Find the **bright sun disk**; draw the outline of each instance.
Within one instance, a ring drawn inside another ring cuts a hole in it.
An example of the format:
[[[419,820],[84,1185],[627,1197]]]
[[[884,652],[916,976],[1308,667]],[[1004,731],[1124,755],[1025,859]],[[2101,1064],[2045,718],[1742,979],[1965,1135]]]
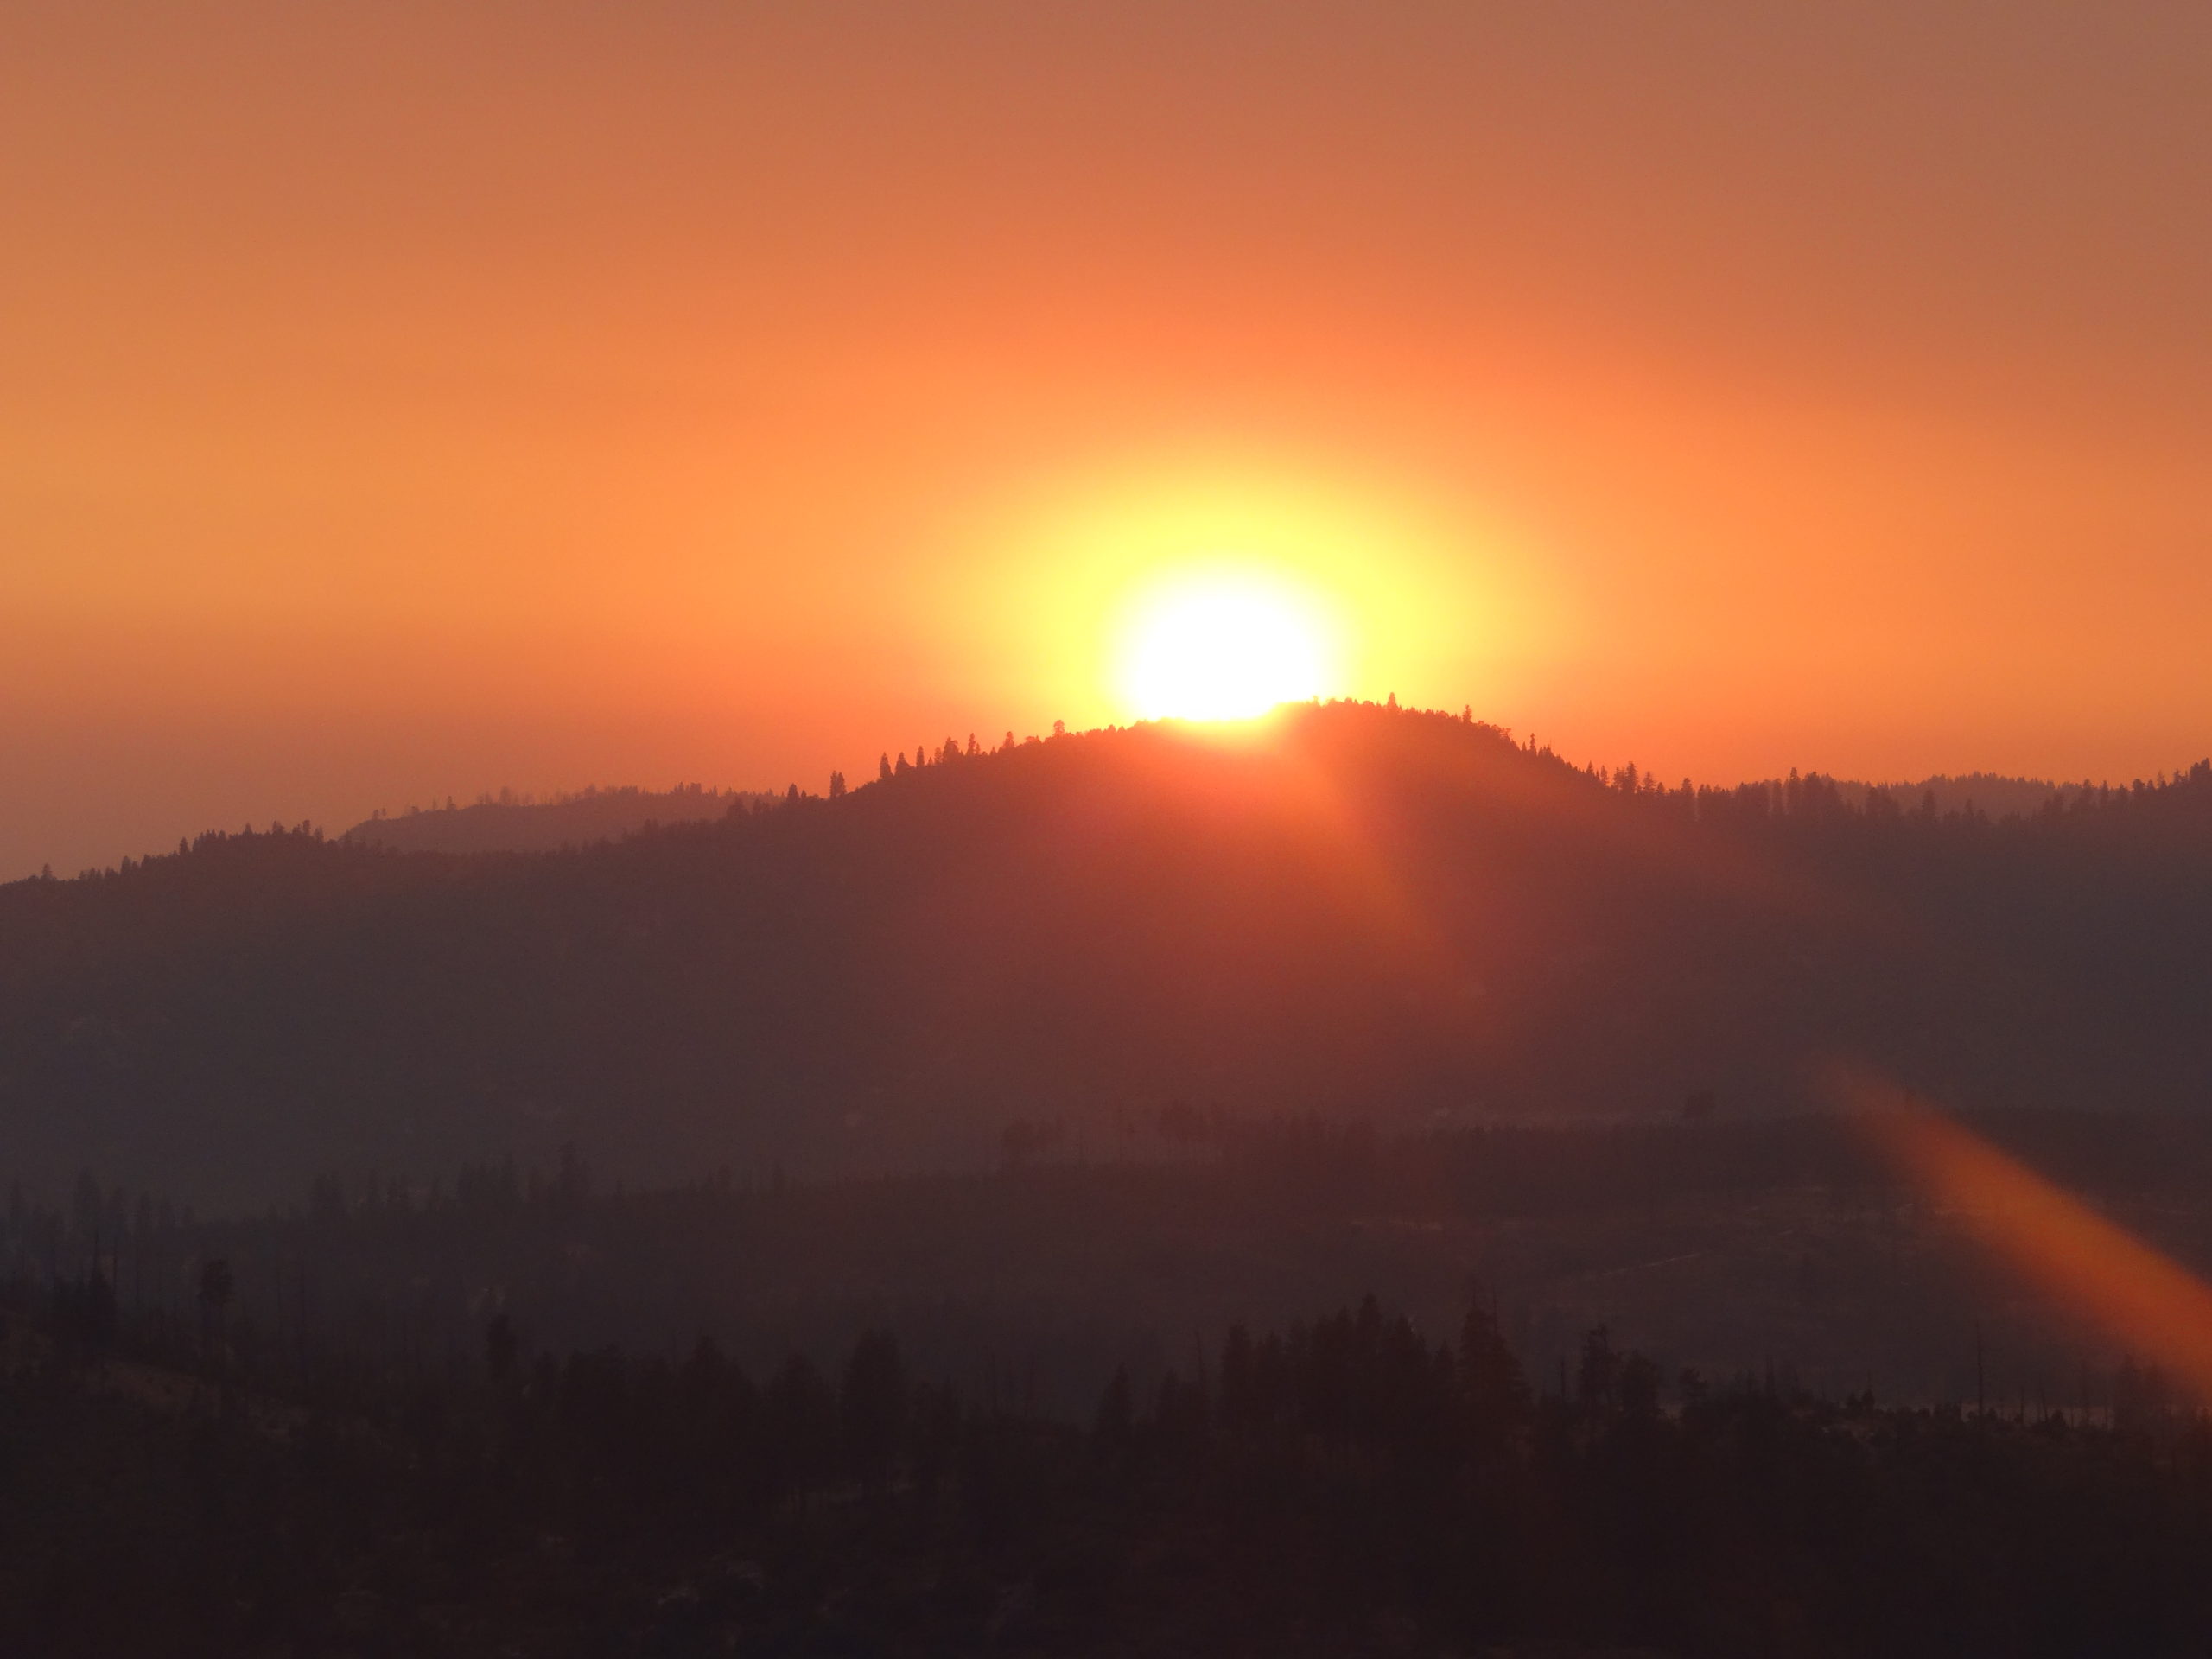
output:
[[[1224,721],[1254,717],[1282,702],[1325,695],[1335,690],[1331,632],[1316,608],[1283,588],[1255,577],[1238,575],[1184,580],[1164,588],[1138,607],[1127,631],[1122,671],[1124,695],[1141,717]]]

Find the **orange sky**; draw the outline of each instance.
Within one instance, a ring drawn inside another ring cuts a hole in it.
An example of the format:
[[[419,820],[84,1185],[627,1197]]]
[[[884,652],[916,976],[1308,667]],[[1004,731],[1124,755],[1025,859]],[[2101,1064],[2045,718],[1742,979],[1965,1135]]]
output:
[[[925,739],[1120,719],[1102,618],[1163,566],[1220,555],[1278,563],[1344,608],[1351,692],[1476,710],[1581,756],[1719,780],[1801,767],[1883,777],[1974,768],[2127,778],[2212,751],[2212,12],[2201,6],[1250,4],[673,3],[8,7],[0,32],[0,875],[111,861],[203,828],[592,782],[809,783]]]

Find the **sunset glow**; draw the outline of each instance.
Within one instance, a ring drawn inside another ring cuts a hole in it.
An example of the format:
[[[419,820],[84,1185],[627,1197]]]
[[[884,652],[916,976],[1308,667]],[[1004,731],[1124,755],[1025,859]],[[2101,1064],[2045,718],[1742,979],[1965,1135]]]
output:
[[[1289,589],[1252,576],[1233,575],[1201,578],[1170,585],[1140,607],[1124,644],[1122,690],[1130,708],[1142,717],[1220,721],[1253,717],[1280,703],[1326,695],[1339,690],[1331,626],[1317,609]]]
[[[2193,758],[2212,708],[2197,645],[2212,493],[2199,457],[2212,365],[2192,331],[2203,284],[2196,35],[2113,42],[2119,68],[2057,97],[2036,55],[1990,54],[1976,23],[1894,5],[1747,22],[1758,73],[1682,17],[1425,8],[1352,30],[1300,9],[1255,60],[1248,29],[1182,8],[1010,9],[1006,27],[950,28],[901,7],[536,11],[527,31],[409,0],[340,18],[243,0],[235,38],[167,15],[118,34],[85,8],[41,9],[35,41],[0,64],[9,245],[0,394],[0,722],[16,809],[0,826],[0,878],[111,862],[237,818],[347,822],[429,798],[640,779],[815,787],[922,731],[1077,728],[1185,701],[1130,677],[1125,599],[1217,555],[1328,596],[1341,695],[1476,711],[1578,755],[1723,784],[1802,768],[1905,780],[1946,770],[2127,780]]]

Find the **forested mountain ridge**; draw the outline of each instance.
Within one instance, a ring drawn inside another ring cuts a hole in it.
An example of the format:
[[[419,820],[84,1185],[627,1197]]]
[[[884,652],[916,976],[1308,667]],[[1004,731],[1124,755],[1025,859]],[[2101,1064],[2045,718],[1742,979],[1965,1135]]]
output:
[[[709,789],[692,784],[659,791],[628,787],[591,789],[544,801],[513,798],[509,791],[461,807],[449,800],[444,806],[389,816],[380,812],[346,830],[344,840],[401,851],[458,853],[550,851],[620,839],[650,827],[709,820],[773,799],[766,793]]]
[[[1977,772],[1961,775],[1940,774],[1910,782],[1874,785],[1848,782],[1840,785],[1856,804],[1874,790],[1883,790],[1903,804],[1915,807],[1932,795],[1938,813],[1971,812],[1993,819],[2033,816],[2044,810],[2056,798],[2063,805],[2085,791],[2098,787],[2088,783],[2064,783]]]
[[[223,1199],[295,1193],[321,1168],[431,1171],[579,1141],[608,1174],[652,1179],[709,1166],[895,1167],[995,1157],[1016,1128],[1035,1147],[1105,1147],[1131,1113],[1319,1114],[1397,1122],[1554,1111],[1669,1112],[1707,1090],[1730,1112],[1802,1104],[1809,1066],[1840,1055],[1878,1066],[1959,1104],[2201,1106],[2212,1064],[2201,988],[2212,981],[2212,765],[2159,785],[2078,793],[2025,820],[1930,814],[1879,793],[1855,805],[1827,779],[1691,791],[1579,768],[1467,718],[1345,703],[1290,708],[1239,740],[1166,724],[1088,733],[980,753],[954,746],[836,800],[802,798],[573,852],[406,855],[294,831],[214,836],[111,874],[0,887],[0,1116],[27,1174],[61,1181],[79,1165]]]

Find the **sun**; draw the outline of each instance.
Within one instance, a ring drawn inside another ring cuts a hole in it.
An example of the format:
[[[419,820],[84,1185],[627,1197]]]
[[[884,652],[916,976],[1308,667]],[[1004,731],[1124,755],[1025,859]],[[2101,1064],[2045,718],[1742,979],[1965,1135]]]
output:
[[[1334,631],[1321,607],[1287,583],[1253,572],[1189,574],[1171,579],[1148,593],[1133,607],[1125,627],[1121,658],[1122,694],[1141,718],[1226,721],[1254,717],[1281,703],[1330,694],[1338,688]]]

